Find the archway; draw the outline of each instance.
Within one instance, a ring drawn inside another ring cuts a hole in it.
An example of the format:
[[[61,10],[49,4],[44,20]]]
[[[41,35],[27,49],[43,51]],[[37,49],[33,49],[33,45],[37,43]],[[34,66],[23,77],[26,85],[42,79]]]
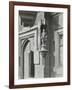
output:
[[[34,76],[34,53],[32,49],[31,51],[31,44],[30,40],[25,40],[23,47],[23,77],[26,78],[33,78]]]

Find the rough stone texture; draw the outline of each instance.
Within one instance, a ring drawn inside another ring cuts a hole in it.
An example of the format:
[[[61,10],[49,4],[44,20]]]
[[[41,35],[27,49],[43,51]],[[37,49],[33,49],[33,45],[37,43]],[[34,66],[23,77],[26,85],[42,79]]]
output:
[[[47,43],[48,43],[48,47],[47,48],[48,48],[48,55],[47,54],[46,65],[45,65],[45,76],[49,76],[49,77],[61,76],[62,73],[61,73],[61,71],[63,69],[62,67],[61,68],[58,68],[58,70],[55,73],[54,70],[53,70],[56,65],[58,66],[59,64],[58,60],[55,60],[55,56],[54,53],[56,52],[55,50],[57,49],[55,46],[55,38],[54,38],[55,36],[54,36],[54,33],[56,30],[58,31],[59,30],[62,28],[63,29],[63,13],[53,14],[53,15],[48,13],[45,13],[46,23],[47,24],[47,32],[48,32],[48,42]],[[59,55],[58,55],[59,53],[58,54],[59,50],[58,51],[56,56],[58,56],[58,59],[59,59]],[[58,43],[57,46],[58,46]],[[58,48],[59,49],[59,47]],[[47,73],[47,72],[49,72]],[[59,73],[60,72],[60,74]],[[56,49],[55,48],[56,48]],[[62,53],[62,52],[61,52]],[[58,65],[57,64],[58,64]],[[57,74],[58,73],[58,74]]]

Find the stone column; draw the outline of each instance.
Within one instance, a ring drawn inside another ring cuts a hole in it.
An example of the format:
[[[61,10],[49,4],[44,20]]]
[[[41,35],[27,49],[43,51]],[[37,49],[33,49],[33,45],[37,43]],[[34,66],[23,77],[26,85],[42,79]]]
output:
[[[44,77],[44,71],[45,65],[46,55],[48,51],[46,50],[41,50],[40,53],[40,62],[41,72],[40,70],[41,74],[41,77]]]
[[[40,61],[41,73],[41,77],[44,77],[44,73],[45,63],[46,55],[48,51],[46,48],[47,38],[46,27],[45,23],[45,19],[44,18],[41,22],[41,43],[40,56]]]

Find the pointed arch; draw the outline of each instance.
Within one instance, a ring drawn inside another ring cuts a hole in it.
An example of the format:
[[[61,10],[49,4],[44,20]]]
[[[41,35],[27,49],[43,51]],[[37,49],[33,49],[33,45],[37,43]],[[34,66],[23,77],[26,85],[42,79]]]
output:
[[[24,56],[25,52],[27,46],[30,41],[31,40],[29,40],[26,38],[23,43],[21,49],[22,47],[22,79],[26,78],[25,77],[25,65],[24,67],[25,63],[25,57],[27,56]],[[28,64],[29,70],[29,77],[34,77],[34,52],[31,50],[30,50],[27,57],[29,58],[28,61],[29,59],[28,63],[29,61],[29,66]]]

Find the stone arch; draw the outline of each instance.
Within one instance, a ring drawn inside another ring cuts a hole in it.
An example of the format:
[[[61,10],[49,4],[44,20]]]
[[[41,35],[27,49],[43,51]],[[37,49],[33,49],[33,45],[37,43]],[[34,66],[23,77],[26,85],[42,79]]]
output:
[[[25,73],[24,69],[25,71],[25,65],[24,67],[25,63],[24,65],[25,61],[25,55],[24,57],[25,50],[27,46],[30,41],[31,40],[29,40],[26,38],[23,43],[22,46],[22,79],[26,78],[25,77]],[[29,60],[29,64],[30,62],[29,69],[29,75],[30,77],[34,77],[34,63],[33,65],[34,59],[33,61],[34,57],[34,52],[32,51],[29,52],[29,58],[28,56]]]

